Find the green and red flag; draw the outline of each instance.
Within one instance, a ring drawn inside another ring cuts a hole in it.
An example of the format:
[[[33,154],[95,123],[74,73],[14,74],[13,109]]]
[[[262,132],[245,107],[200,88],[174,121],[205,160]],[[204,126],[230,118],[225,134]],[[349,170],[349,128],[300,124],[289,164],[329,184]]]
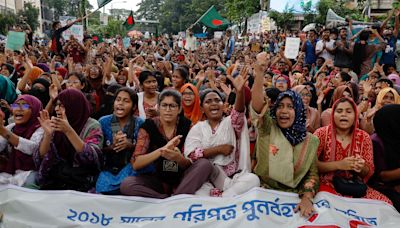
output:
[[[221,16],[218,12],[214,6],[211,6],[209,10],[205,11],[207,12],[201,16],[198,21],[207,27],[209,27],[215,29],[226,29],[230,24],[230,22],[226,19]]]
[[[97,0],[98,6],[98,8],[101,8],[113,0]]]
[[[131,30],[134,26],[135,25],[135,21],[133,15],[133,11],[131,11],[130,14],[126,20],[123,25],[127,30]]]

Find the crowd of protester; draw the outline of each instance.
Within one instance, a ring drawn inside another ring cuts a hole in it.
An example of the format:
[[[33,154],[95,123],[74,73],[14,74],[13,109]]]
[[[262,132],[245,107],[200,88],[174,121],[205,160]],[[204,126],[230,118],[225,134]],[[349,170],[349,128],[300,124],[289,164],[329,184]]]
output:
[[[313,214],[313,199],[318,191],[327,191],[340,196],[381,200],[400,210],[400,127],[399,74],[396,67],[396,48],[400,11],[394,10],[380,27],[364,28],[353,35],[352,25],[333,29],[309,30],[305,37],[300,33],[269,32],[251,35],[240,45],[235,45],[235,36],[229,29],[223,38],[195,40],[192,32],[188,31],[189,51],[171,36],[132,39],[128,48],[124,48],[121,36],[116,37],[110,42],[97,43],[89,35],[81,42],[72,37],[67,41],[62,41],[61,34],[72,22],[65,27],[56,22],[53,27],[55,33],[49,47],[28,42],[22,51],[4,50],[0,56],[0,95],[1,101],[0,126],[0,183],[46,190],[73,190],[102,194],[166,198],[172,195],[185,194],[220,197],[229,197],[244,193],[255,187],[298,193],[301,200],[296,209],[304,216]],[[302,36],[302,42],[297,59],[285,58],[285,37]],[[393,28],[388,27],[387,23],[393,16],[396,20]]]

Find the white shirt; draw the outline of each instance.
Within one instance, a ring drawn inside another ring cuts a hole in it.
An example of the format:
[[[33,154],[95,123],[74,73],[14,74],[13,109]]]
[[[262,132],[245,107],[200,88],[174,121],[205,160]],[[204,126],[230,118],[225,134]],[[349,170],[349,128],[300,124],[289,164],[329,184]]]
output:
[[[196,44],[197,40],[195,36],[187,36],[186,39],[185,49],[191,51],[197,50],[196,49]]]
[[[32,135],[30,139],[22,138],[24,137],[19,137],[19,144],[15,147],[13,147],[17,150],[18,150],[27,155],[31,155],[36,151],[38,150],[44,133],[43,129],[40,126]],[[0,136],[0,151],[2,151],[8,146],[12,147],[4,137]],[[5,127],[10,131],[14,128],[15,124],[16,123],[12,123]]]
[[[316,52],[323,50],[318,56],[318,57],[322,57],[326,60],[325,61],[329,59],[332,60],[334,59],[334,55],[330,53],[325,49],[323,51],[324,42],[326,43],[326,47],[333,50],[335,41],[331,39],[329,41],[319,40],[316,45],[316,49],[315,47]]]

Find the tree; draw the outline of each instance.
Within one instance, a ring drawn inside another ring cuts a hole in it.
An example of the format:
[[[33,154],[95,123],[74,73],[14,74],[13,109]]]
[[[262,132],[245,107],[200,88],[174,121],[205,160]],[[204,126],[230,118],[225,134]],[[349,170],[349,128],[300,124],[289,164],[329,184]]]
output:
[[[306,3],[305,4],[303,0],[300,5],[303,11],[304,17],[304,25],[306,25],[314,22],[315,21],[316,13],[313,9],[312,2],[313,1],[309,1]]]
[[[11,27],[16,24],[16,15],[12,13],[8,12],[6,13],[4,13],[0,14],[0,34],[7,35],[8,32],[10,28]]]
[[[244,29],[242,30],[246,31],[247,29],[247,18],[248,18],[255,13],[259,11],[260,8],[259,1],[249,0],[233,0],[229,1],[226,1],[225,6],[227,10],[227,14],[228,18],[231,22],[237,23],[239,26],[240,31],[241,29],[241,23],[245,21]]]
[[[362,4],[366,1],[358,1],[359,8],[353,9],[349,9],[344,5],[349,1],[347,0],[321,0],[317,3],[316,7],[317,13],[318,11],[318,15],[316,18],[316,22],[320,24],[325,24],[326,22],[326,16],[329,9],[331,9],[340,16],[344,17],[348,16],[353,19],[356,20],[364,20],[364,18],[361,12],[363,10],[359,9],[365,4]]]
[[[275,21],[276,25],[282,29],[287,30],[294,20],[294,8],[293,6],[289,7],[289,4],[286,4],[285,8],[281,14],[280,12],[273,10],[271,10],[268,15],[271,18]]]
[[[23,10],[19,11],[17,15],[20,17],[23,17],[26,23],[31,27],[32,31],[35,31],[37,28],[39,24],[39,19],[38,21],[39,13],[39,9],[28,2],[29,3],[25,3],[24,6]]]
[[[164,2],[164,0],[142,0],[142,2],[138,4],[139,8],[136,12],[136,16],[139,18],[145,18],[151,20],[155,20],[159,19],[160,15],[160,14],[159,10],[162,5]]]

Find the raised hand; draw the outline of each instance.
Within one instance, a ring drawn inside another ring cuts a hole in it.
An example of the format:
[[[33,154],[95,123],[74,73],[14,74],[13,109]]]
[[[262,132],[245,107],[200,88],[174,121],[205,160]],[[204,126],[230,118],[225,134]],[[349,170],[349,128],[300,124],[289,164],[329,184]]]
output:
[[[205,72],[203,71],[205,70],[200,70],[196,76],[195,79],[199,81],[199,82],[203,82],[205,80],[206,76]]]
[[[74,130],[70,125],[68,121],[67,117],[65,113],[65,110],[61,110],[61,116],[59,117],[54,117],[54,115],[51,119],[51,125],[52,127],[55,131],[64,132],[65,134],[72,130],[72,131]]]
[[[56,85],[55,84],[51,84],[49,88],[49,95],[52,101],[53,99],[53,101],[57,98],[58,94],[58,89]]]
[[[172,139],[162,148],[167,149],[168,149],[172,150],[179,145],[180,141],[182,137],[182,135],[177,135],[179,136],[176,136]]]
[[[247,66],[245,66],[241,71],[239,75],[235,78],[234,78],[230,75],[227,76],[228,78],[232,83],[237,92],[242,90],[245,84],[249,77],[248,73],[249,71],[249,67]]]
[[[38,119],[42,128],[43,129],[45,134],[49,136],[53,134],[54,130],[51,125],[51,122],[48,111],[46,110],[42,110],[44,111],[40,111],[40,117],[38,117]]]

